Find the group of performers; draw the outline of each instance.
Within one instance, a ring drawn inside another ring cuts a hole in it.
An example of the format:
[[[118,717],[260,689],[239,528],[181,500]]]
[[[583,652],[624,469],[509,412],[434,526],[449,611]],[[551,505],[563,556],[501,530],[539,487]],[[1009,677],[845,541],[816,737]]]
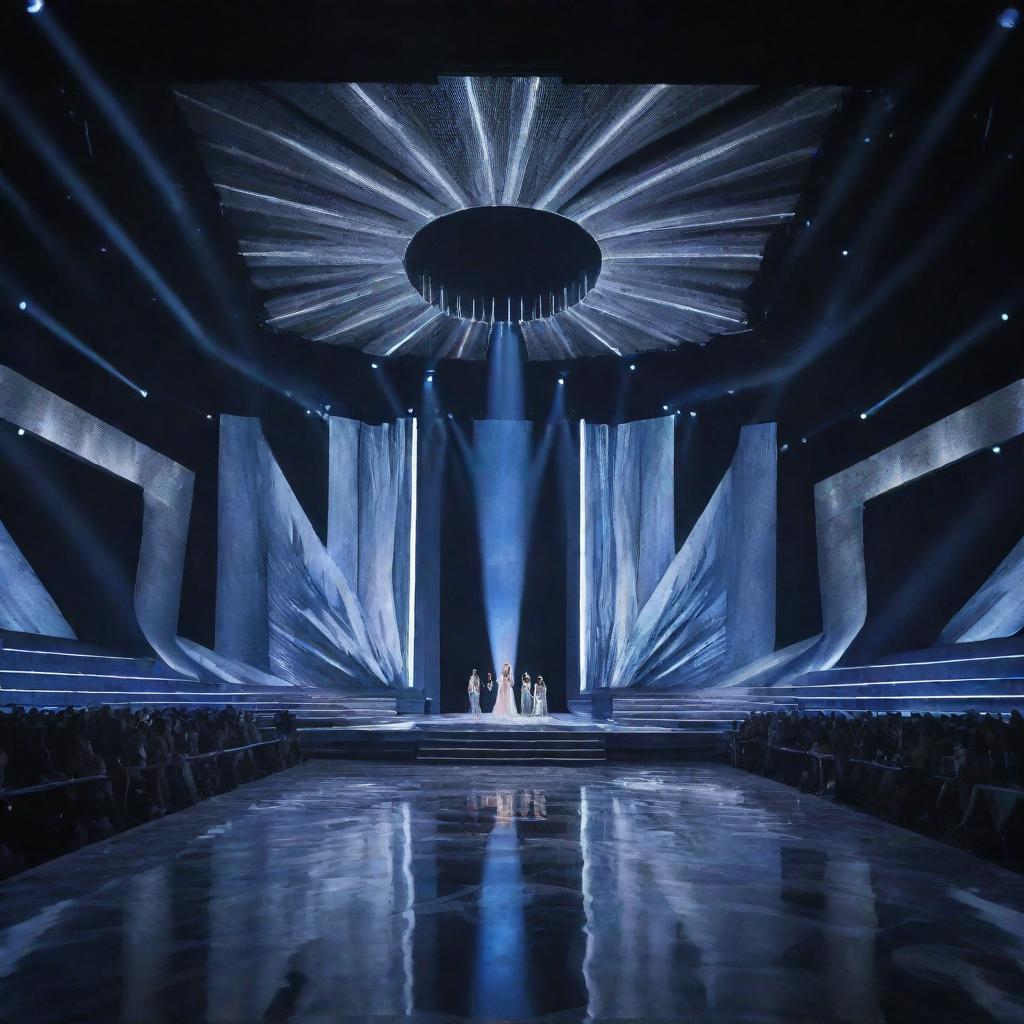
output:
[[[529,673],[523,673],[520,691],[520,706],[516,703],[515,685],[510,664],[504,663],[498,682],[493,705],[486,712],[499,717],[542,717],[548,715],[546,685],[542,676],[538,675],[535,687]],[[473,668],[468,684],[469,711],[476,717],[485,713],[481,703],[484,689],[488,696],[494,691],[495,683],[492,673],[488,672],[486,683],[482,684],[477,670]]]

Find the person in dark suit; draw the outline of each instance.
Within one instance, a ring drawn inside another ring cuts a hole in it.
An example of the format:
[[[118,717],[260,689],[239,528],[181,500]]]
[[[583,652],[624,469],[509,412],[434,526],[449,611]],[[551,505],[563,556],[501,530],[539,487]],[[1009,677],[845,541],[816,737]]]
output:
[[[486,683],[481,688],[480,698],[481,702],[481,709],[484,714],[489,714],[493,709],[497,694],[496,687],[492,673],[488,671]]]

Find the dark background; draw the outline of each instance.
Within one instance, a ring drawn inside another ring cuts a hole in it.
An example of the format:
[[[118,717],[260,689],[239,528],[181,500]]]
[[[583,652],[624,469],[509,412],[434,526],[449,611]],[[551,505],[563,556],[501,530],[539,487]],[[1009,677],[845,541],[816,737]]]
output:
[[[658,3],[566,5],[497,2],[484,20],[476,3],[56,3],[47,3],[154,149],[215,258],[215,274],[184,244],[169,208],[19,3],[0,5],[0,359],[5,363],[197,472],[181,624],[183,634],[212,643],[216,529],[216,414],[260,415],[281,466],[322,537],[326,518],[326,424],[307,408],[378,421],[421,407],[425,362],[401,358],[374,372],[363,355],[260,327],[261,307],[169,87],[183,81],[432,79],[437,73],[558,73],[573,81],[761,82],[766,93],[819,82],[852,86],[815,159],[793,224],[775,235],[750,298],[759,315],[751,332],[676,352],[637,357],[635,373],[615,357],[526,366],[527,416],[544,420],[563,367],[566,418],[610,421],[659,415],[663,404],[682,409],[677,437],[677,540],[681,542],[729,463],[741,424],[777,419],[780,445],[778,642],[782,645],[819,629],[812,484],[1021,376],[1021,239],[1022,27],[1004,35],[1001,49],[951,113],[941,113],[953,81],[991,33],[1002,3]],[[870,620],[850,657],[927,644],[1022,533],[1021,445],[978,456],[871,504],[866,517]],[[127,610],[140,528],[140,502],[130,489],[0,424],[0,517],[83,638],[134,651],[142,641]],[[486,664],[471,492],[452,453],[444,480],[442,676],[464,686],[468,660]],[[531,547],[519,666],[564,665],[564,504],[553,458]],[[86,212],[81,189],[60,179],[57,165],[30,146],[31,137],[53,143],[64,165],[89,187],[203,326],[211,343],[197,346]],[[468,432],[485,410],[486,366],[442,363],[433,384],[438,403]],[[939,140],[864,259],[856,244],[908,158],[934,128]],[[151,394],[143,400],[16,309],[22,297],[43,309]],[[864,423],[857,418],[979,322],[990,325],[974,342]],[[910,260],[914,271],[852,328],[850,318],[898,279]],[[34,119],[27,135],[14,114]]]

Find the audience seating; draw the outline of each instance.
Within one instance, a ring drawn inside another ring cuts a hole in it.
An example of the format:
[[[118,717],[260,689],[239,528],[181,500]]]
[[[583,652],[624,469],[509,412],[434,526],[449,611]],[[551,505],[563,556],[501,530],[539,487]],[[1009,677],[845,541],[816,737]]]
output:
[[[253,713],[234,706],[191,710],[173,707],[140,710],[102,706],[51,711],[13,706],[0,715],[0,878],[192,804],[298,762],[301,758],[295,730],[295,717],[285,711],[276,714],[272,727],[261,731]]]
[[[1024,717],[1016,710],[1005,716],[974,712],[952,715],[850,713],[808,713],[789,711],[755,712],[735,725],[729,753],[736,766],[864,810],[889,821],[956,845],[1019,870],[1024,869]]]

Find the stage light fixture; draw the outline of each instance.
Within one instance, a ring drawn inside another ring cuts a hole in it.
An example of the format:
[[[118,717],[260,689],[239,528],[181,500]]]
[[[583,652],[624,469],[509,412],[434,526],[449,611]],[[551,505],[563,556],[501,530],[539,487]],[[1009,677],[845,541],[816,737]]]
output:
[[[379,364],[377,362],[373,362],[370,364],[372,369],[376,370],[379,368]]]
[[[212,414],[206,414],[206,419],[208,420],[212,420],[213,418]]]
[[[430,384],[431,383],[433,382],[433,374],[431,373],[426,376],[426,383]]]
[[[17,433],[18,436],[24,436],[25,434],[25,429],[23,428],[18,428]]]
[[[690,410],[689,414],[691,418],[696,418],[697,414],[697,412],[693,410]]]
[[[858,417],[862,420],[867,420],[868,416],[867,412],[861,412]]]
[[[139,389],[139,393],[141,397],[146,398],[148,397],[148,390],[144,389]]]
[[[733,395],[735,394],[735,390],[733,389],[728,389],[727,392],[728,395]]]
[[[636,369],[636,365],[634,364],[630,364],[629,366],[629,370],[631,371],[635,371]]]
[[[786,452],[790,449],[788,443],[784,443],[780,448],[780,452]]]
[[[1001,447],[998,445],[992,447],[991,451],[995,454],[1000,454],[1001,452]]]
[[[871,138],[869,137],[865,137],[864,139],[864,143],[869,143],[871,142]]]
[[[408,408],[407,411],[408,414],[411,415],[413,414],[413,408]]]
[[[848,257],[849,252],[846,248],[841,251],[842,256],[846,257],[847,255]]]
[[[563,385],[565,384],[565,380],[563,377],[559,377],[557,381],[558,385]]]
[[[1003,11],[998,18],[998,24],[1002,27],[1009,30],[1015,28],[1019,21],[1019,13],[1018,9],[1010,7]]]
[[[801,444],[805,444],[807,443],[807,439],[806,437],[802,437],[801,440]]]
[[[24,311],[27,309],[27,302],[23,300],[18,303],[19,310]]]
[[[669,408],[666,403],[663,406],[663,410],[667,412],[669,409]]]
[[[1008,321],[1010,317],[1009,318],[1009,314],[1004,312],[1003,314],[1002,312],[1000,319],[1004,322]]]
[[[44,0],[28,0],[26,7],[26,11],[30,14],[36,14],[42,11],[44,4]]]

